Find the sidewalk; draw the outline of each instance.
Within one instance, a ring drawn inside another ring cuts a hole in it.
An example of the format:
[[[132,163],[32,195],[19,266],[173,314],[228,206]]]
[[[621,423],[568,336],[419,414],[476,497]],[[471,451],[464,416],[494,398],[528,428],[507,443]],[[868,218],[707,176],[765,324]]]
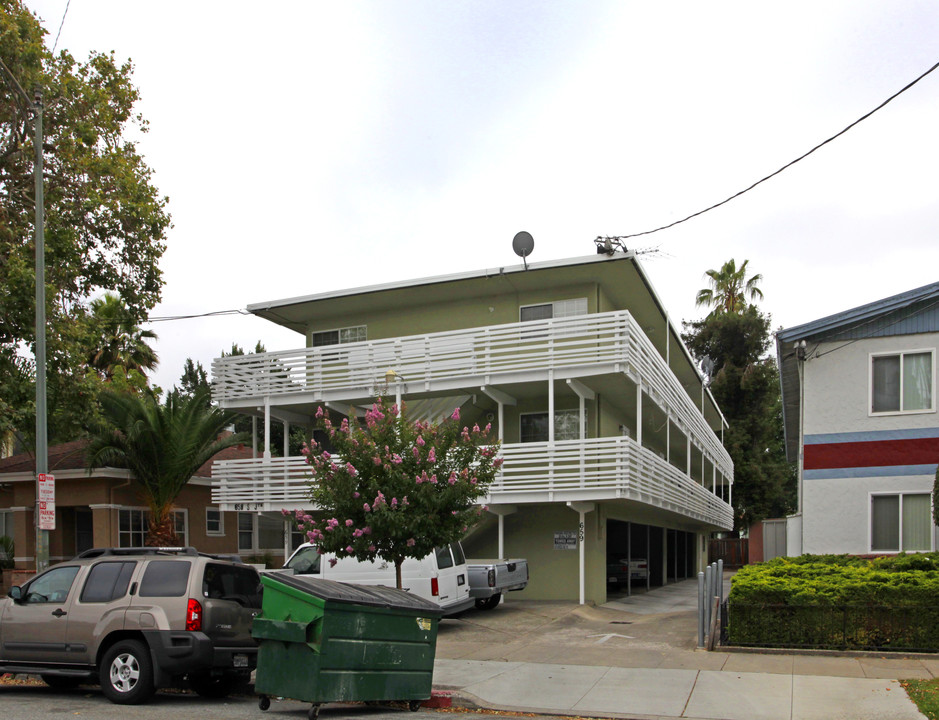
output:
[[[701,651],[695,649],[696,584],[693,579],[591,608],[570,603],[507,601],[492,611],[469,613],[458,619],[441,621],[434,674],[435,690],[455,692],[455,699],[486,708],[545,713],[634,718],[705,718],[717,720],[887,719],[900,720],[923,718],[897,680],[939,677],[939,657],[927,655],[900,657],[869,653],[857,654]]]

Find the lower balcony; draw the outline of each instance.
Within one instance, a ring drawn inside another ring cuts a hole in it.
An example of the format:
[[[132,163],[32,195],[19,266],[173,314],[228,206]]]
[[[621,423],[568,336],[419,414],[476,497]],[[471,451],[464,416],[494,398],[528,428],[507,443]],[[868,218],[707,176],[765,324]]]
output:
[[[501,472],[490,488],[489,505],[626,499],[658,508],[723,529],[732,529],[733,515],[731,506],[714,492],[723,488],[705,487],[629,437],[608,437],[591,439],[503,445],[501,454],[505,461]],[[216,461],[213,465],[212,500],[224,510],[261,511],[291,510],[308,506],[308,487],[311,477],[305,457]]]

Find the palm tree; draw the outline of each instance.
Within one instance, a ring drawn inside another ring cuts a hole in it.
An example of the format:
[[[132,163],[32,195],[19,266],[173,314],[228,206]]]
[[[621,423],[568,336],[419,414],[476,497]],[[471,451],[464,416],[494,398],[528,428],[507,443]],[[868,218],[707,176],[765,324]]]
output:
[[[95,344],[89,355],[88,364],[107,380],[111,379],[118,366],[126,371],[136,370],[145,375],[145,371],[154,369],[158,363],[158,356],[146,340],[157,340],[157,336],[152,330],[145,330],[136,325],[126,306],[119,296],[107,292],[103,297],[91,300],[91,318],[96,339]]]
[[[171,393],[163,406],[152,396],[104,391],[99,398],[106,424],[94,435],[88,449],[87,462],[89,470],[106,465],[129,468],[139,484],[150,512],[147,544],[158,546],[178,544],[171,513],[176,498],[198,469],[218,452],[239,442],[239,436],[220,437],[220,433],[232,422],[234,414],[208,405],[208,389],[200,389],[191,398]]]
[[[737,270],[734,259],[730,259],[718,270],[708,270],[704,275],[709,279],[711,287],[699,290],[696,296],[696,306],[704,305],[714,307],[709,315],[715,315],[721,313],[740,313],[748,306],[747,297],[751,301],[763,299],[763,294],[758,285],[762,280],[762,274],[757,274],[747,279],[746,274],[748,260],[744,261]]]

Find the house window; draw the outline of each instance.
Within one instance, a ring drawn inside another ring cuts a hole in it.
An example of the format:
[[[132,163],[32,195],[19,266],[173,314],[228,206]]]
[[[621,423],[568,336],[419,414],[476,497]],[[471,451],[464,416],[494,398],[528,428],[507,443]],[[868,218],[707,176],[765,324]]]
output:
[[[934,372],[933,351],[917,351],[871,356],[871,413],[920,412],[934,410],[933,382]]]
[[[311,347],[317,347],[332,345],[359,342],[367,340],[367,326],[356,326],[351,327],[311,333]]]
[[[149,529],[149,512],[144,509],[120,509],[119,514],[119,547],[144,547]],[[171,512],[175,532],[181,545],[188,546],[188,511],[184,509],[176,509]]]
[[[206,507],[206,536],[224,536],[224,516],[220,509],[216,507]]]
[[[931,550],[932,523],[930,494],[885,494],[871,496],[871,552],[927,551]]]
[[[12,538],[14,537],[13,515],[12,511],[6,510],[2,510],[0,513],[0,536],[6,536]]]
[[[547,412],[541,413],[529,413],[520,415],[520,442],[547,442],[549,433]],[[575,440],[580,438],[580,423],[579,412],[575,410],[561,410],[555,412],[555,440]]]
[[[284,521],[280,513],[275,517],[262,514],[238,512],[238,546],[239,552],[257,553],[267,551],[277,551],[282,552],[284,547]]]
[[[536,305],[524,306],[520,307],[520,322],[527,322],[555,318],[573,317],[587,314],[587,299],[582,297],[574,299]]]

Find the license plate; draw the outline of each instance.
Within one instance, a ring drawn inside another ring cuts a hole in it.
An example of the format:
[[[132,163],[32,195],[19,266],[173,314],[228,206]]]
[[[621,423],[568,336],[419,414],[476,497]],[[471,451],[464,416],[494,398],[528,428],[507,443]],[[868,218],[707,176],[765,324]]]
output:
[[[244,668],[248,667],[248,656],[245,654],[234,654],[233,657],[233,666],[237,668]]]

